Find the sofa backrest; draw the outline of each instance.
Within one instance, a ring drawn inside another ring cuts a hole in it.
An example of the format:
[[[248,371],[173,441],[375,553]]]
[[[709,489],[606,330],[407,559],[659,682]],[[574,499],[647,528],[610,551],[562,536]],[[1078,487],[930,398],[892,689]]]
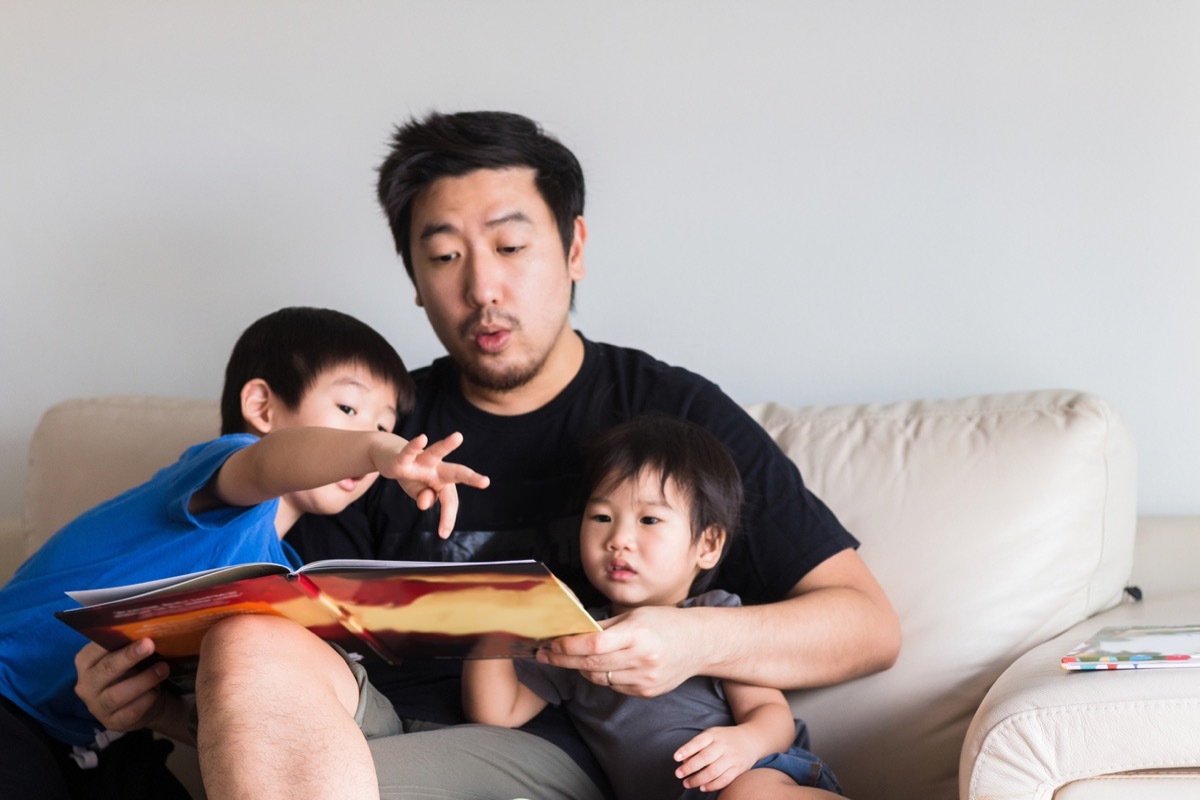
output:
[[[894,669],[836,687],[791,694],[794,709],[809,722],[815,750],[829,760],[851,797],[896,800],[950,800],[956,797],[958,757],[970,719],[992,682],[1019,654],[1119,600],[1131,570],[1136,518],[1135,452],[1128,430],[1110,405],[1093,396],[1066,390],[882,405],[792,408],[771,404],[752,406],[751,412],[799,466],[807,482],[862,542],[860,553],[885,588],[902,621],[904,645]]]
[[[57,530],[84,511],[150,478],[158,470],[176,461],[188,446],[215,437],[219,431],[219,413],[216,401],[152,396],[108,396],[70,399],[57,404],[44,413],[31,439],[29,469],[24,498],[26,553],[31,553]]]

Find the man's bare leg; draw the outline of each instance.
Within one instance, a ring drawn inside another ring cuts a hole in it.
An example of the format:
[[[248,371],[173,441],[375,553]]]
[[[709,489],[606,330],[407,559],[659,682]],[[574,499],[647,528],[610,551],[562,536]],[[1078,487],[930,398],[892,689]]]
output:
[[[333,649],[305,629],[289,621],[267,615],[241,615],[225,619],[205,635],[197,680],[198,744],[202,777],[209,800],[244,800],[267,797],[342,798],[379,798],[371,752],[354,718],[359,692],[357,683],[344,660]]]

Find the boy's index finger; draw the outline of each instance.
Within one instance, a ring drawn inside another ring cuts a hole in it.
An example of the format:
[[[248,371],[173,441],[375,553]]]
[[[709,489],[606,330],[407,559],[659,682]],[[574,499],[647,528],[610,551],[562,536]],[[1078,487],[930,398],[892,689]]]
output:
[[[153,641],[144,637],[112,652],[104,652],[87,666],[100,669],[104,674],[113,677],[122,676],[153,653],[155,649]]]
[[[113,654],[119,656],[118,660],[123,662],[127,668],[139,663],[154,653],[156,649],[154,642],[148,638],[142,638],[119,650]]]
[[[442,439],[425,447],[425,454],[441,459],[459,447],[463,441],[462,433],[454,432]]]
[[[448,477],[448,481],[452,483],[459,483],[479,489],[486,489],[490,484],[490,478],[464,465],[446,464],[445,466],[452,468]]]

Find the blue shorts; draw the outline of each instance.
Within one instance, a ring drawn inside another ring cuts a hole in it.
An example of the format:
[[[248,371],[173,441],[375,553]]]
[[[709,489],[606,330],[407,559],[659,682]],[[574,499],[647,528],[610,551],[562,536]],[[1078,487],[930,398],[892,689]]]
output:
[[[817,756],[799,747],[792,747],[787,752],[772,754],[758,761],[751,769],[766,768],[775,769],[785,773],[801,786],[818,788],[838,794],[842,794],[841,787],[831,769]]]
[[[777,753],[767,756],[755,763],[752,769],[768,768],[783,772],[800,786],[818,788],[841,795],[842,790],[832,770],[819,757],[800,747],[794,746],[785,752]],[[714,800],[720,792],[703,792],[698,789],[689,789],[679,796],[679,800]]]

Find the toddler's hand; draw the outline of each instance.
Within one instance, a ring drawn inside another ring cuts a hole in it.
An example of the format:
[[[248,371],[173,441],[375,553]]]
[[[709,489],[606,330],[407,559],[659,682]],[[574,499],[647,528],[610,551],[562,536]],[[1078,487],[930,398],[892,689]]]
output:
[[[682,764],[675,770],[675,776],[682,779],[685,788],[698,788],[707,792],[719,791],[727,786],[739,775],[750,769],[759,758],[749,748],[750,743],[736,727],[713,727],[699,733],[674,754],[674,759]]]

